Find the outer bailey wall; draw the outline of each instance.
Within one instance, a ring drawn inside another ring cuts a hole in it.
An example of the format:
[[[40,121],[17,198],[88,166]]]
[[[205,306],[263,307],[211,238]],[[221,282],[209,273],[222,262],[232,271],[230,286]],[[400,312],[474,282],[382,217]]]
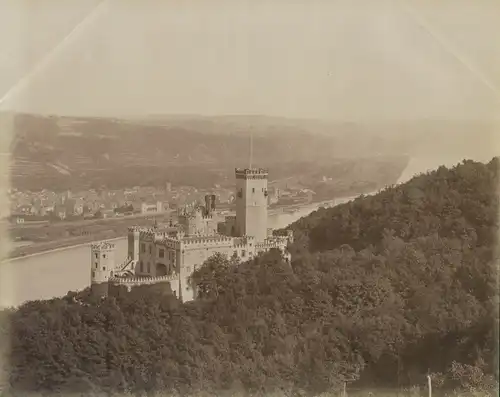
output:
[[[131,289],[132,292],[138,292],[146,290],[155,291],[163,295],[171,295],[175,292],[172,287],[172,284],[174,284],[178,281],[172,282],[163,282],[154,284],[146,285],[132,286]],[[109,296],[114,296],[118,295],[122,291],[128,291],[128,289],[125,285],[115,284],[110,284],[108,290]]]
[[[102,283],[92,283],[91,286],[91,291],[92,295],[96,296],[100,296],[103,297],[108,296],[109,292],[109,288],[110,286],[107,281]]]

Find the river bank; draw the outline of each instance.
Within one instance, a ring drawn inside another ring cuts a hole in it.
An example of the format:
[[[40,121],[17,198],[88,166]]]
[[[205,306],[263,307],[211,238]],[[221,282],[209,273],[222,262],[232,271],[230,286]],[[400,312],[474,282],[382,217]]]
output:
[[[75,244],[70,244],[61,246],[57,248],[54,248],[33,253],[20,256],[10,257],[6,259],[1,260],[0,263],[12,262],[18,260],[34,257],[51,253],[56,253],[62,251],[73,249],[80,247],[87,246],[95,242],[101,241],[101,239],[92,239],[94,240],[79,243]],[[108,241],[115,241],[120,240],[126,238],[122,236],[123,237],[117,237],[105,239]]]
[[[51,298],[64,295],[69,291],[76,291],[84,289],[90,285],[90,254],[87,242],[66,247],[61,247],[56,249],[7,260],[0,263],[0,307],[15,307],[27,301]],[[293,213],[280,213],[269,216],[269,226],[275,228],[282,228],[302,217],[307,215],[319,207],[319,204],[306,206]],[[121,236],[113,239],[116,245],[116,262],[125,260],[127,253],[127,236]]]
[[[124,227],[108,229],[92,235],[78,236],[45,242],[27,244],[12,248],[7,258],[0,260],[0,263],[11,261],[57,251],[73,248],[90,244],[98,241],[107,240],[114,240],[124,238],[126,234],[125,230],[130,224],[135,223],[129,218],[127,224],[119,225]],[[270,216],[282,215],[288,209],[293,209],[299,212],[305,208],[320,206],[323,202],[313,202],[305,204],[295,205],[280,207],[270,211]],[[165,220],[164,214],[159,218],[160,222]],[[142,218],[142,222],[135,222],[140,225],[144,223]]]

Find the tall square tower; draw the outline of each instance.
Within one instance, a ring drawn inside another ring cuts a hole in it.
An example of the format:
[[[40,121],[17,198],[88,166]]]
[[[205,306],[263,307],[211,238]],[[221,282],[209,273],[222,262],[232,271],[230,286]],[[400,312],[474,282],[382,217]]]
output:
[[[268,198],[268,169],[261,169],[238,168],[235,170],[236,182],[236,234],[239,236],[253,236],[257,242],[263,242],[267,237],[267,226],[268,214],[267,210]]]

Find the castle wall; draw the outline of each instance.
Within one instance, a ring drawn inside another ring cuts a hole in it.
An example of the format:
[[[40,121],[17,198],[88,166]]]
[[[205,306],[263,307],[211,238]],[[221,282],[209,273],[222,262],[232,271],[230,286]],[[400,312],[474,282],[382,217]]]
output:
[[[182,247],[179,251],[180,259],[180,271],[179,288],[181,291],[183,301],[189,301],[195,299],[195,292],[189,284],[189,278],[195,270],[199,268],[209,257],[216,253],[220,253],[229,257],[233,252],[233,239],[221,236],[216,238],[211,237],[187,238],[182,242]]]
[[[124,289],[129,292],[139,292],[145,289],[151,289],[159,293],[167,295],[175,295],[174,287],[176,289],[178,284],[177,280],[164,280],[161,278],[156,278],[146,281],[138,281],[141,279],[136,279],[132,282],[117,282],[112,280],[109,284],[108,291],[108,296],[116,296]]]
[[[105,297],[109,295],[109,283],[107,282],[102,282],[98,283],[95,282],[91,283],[91,292],[94,296]]]

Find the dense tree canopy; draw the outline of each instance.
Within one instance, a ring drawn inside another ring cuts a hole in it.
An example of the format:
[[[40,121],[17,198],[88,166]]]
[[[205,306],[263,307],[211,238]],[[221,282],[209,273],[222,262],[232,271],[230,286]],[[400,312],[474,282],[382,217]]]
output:
[[[419,176],[404,185],[389,188],[374,197],[365,197],[331,209],[322,209],[293,224],[296,240],[290,248],[294,254],[291,266],[283,261],[278,253],[272,252],[248,262],[237,264],[218,256],[210,258],[191,278],[201,292],[199,300],[183,304],[171,297],[158,295],[154,292],[124,293],[97,302],[86,291],[43,302],[30,302],[15,310],[1,313],[10,320],[11,341],[9,381],[13,392],[23,396],[34,390],[66,394],[71,391],[90,396],[112,391],[134,393],[162,390],[170,394],[204,392],[208,395],[221,395],[227,390],[254,392],[291,391],[316,394],[338,390],[347,382],[349,390],[408,389],[415,386],[425,387],[427,374],[434,380],[434,393],[454,391],[494,393],[498,382],[496,341],[498,332],[495,237],[498,230],[498,198],[496,189],[499,160],[494,158],[488,165],[468,161],[451,169],[441,168],[431,173]]]

